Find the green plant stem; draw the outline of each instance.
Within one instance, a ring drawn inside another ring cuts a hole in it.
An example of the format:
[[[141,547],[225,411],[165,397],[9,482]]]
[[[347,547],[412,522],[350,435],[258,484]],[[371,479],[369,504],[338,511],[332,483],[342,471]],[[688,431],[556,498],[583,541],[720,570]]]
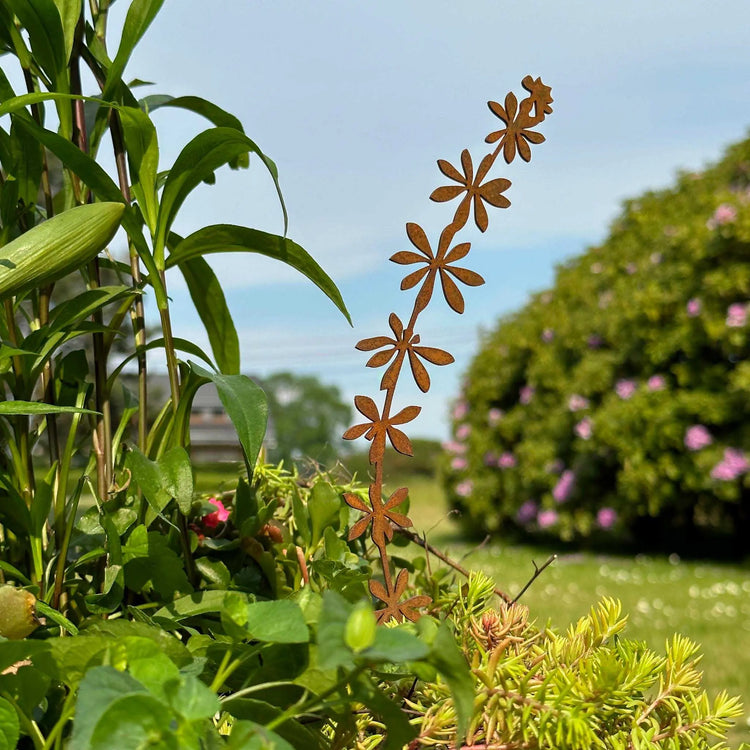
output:
[[[64,519],[63,533],[58,542],[59,545],[57,553],[58,554],[52,603],[53,609],[59,609],[61,600],[67,562],[67,555],[73,530],[75,523],[79,500],[86,480],[86,476],[82,475],[74,492],[71,503],[71,508],[68,514],[67,522]]]
[[[147,406],[147,362],[145,349],[146,339],[144,306],[142,297],[139,293],[135,299],[131,317],[133,327],[135,344],[137,350],[139,408],[138,417],[138,448],[145,453],[146,447],[148,423]],[[110,113],[110,133],[112,141],[120,189],[127,204],[130,205],[130,185],[126,162],[124,140],[120,115],[113,109]],[[133,243],[129,241],[129,253],[132,283],[134,288],[141,289],[142,278],[138,254]]]
[[[291,718],[308,713],[321,707],[325,706],[325,699],[332,695],[353,682],[367,667],[365,664],[361,664],[327,690],[312,699],[305,704],[301,699],[290,706],[283,712],[265,725],[267,729],[272,730],[279,726]]]
[[[179,403],[179,380],[177,360],[172,331],[170,314],[168,304],[159,307],[159,311],[164,341],[172,402],[172,408],[173,414],[176,414]],[[162,285],[166,291],[166,282],[164,272],[161,270]]]

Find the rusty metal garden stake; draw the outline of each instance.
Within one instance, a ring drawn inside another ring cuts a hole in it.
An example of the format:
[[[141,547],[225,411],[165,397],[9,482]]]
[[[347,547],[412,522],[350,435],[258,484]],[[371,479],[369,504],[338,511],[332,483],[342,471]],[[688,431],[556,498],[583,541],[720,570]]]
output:
[[[442,231],[435,251],[422,227],[409,221],[405,231],[415,249],[395,253],[390,260],[398,264],[420,266],[401,281],[401,290],[420,287],[407,325],[393,312],[388,321],[392,334],[363,339],[356,344],[357,349],[374,353],[367,362],[368,367],[386,367],[379,389],[386,392],[381,410],[371,397],[359,395],[354,400],[356,409],[367,420],[348,429],[342,436],[346,439],[364,438],[371,442],[368,458],[375,468],[375,476],[369,487],[369,504],[354,494],[344,494],[345,503],[364,514],[350,529],[349,540],[357,539],[369,529],[372,541],[379,551],[385,581],[370,580],[371,594],[385,605],[376,611],[379,622],[419,619],[419,609],[427,606],[431,599],[423,594],[402,600],[408,586],[408,570],[402,569],[394,579],[386,546],[393,536],[392,523],[404,528],[412,526],[412,520],[397,510],[409,494],[406,487],[399,488],[386,499],[383,495],[383,464],[386,441],[399,453],[412,456],[411,442],[399,426],[413,421],[422,410],[417,406],[407,406],[392,415],[392,406],[397,384],[406,358],[417,386],[425,393],[430,389],[430,378],[423,361],[438,366],[450,364],[455,359],[445,350],[422,345],[420,335],[415,330],[419,316],[432,300],[435,283],[439,281],[446,303],[457,313],[463,313],[466,304],[456,281],[468,286],[481,286],[485,281],[478,273],[456,264],[469,254],[470,242],[454,243],[455,236],[466,225],[473,208],[474,220],[481,233],[487,230],[489,222],[485,204],[505,209],[511,204],[504,194],[511,184],[506,178],[485,180],[502,150],[505,162],[510,164],[518,153],[527,163],[531,158],[530,144],[541,144],[546,138],[534,129],[552,112],[551,88],[528,75],[521,82],[528,95],[520,103],[512,92],[507,95],[503,105],[493,101],[488,102],[490,110],[501,120],[503,127],[487,135],[485,142],[498,145],[481,160],[476,171],[469,150],[463,149],[460,159],[462,172],[444,159],[437,160],[441,173],[455,184],[438,187],[429,197],[435,202],[447,202],[462,196],[452,220]]]

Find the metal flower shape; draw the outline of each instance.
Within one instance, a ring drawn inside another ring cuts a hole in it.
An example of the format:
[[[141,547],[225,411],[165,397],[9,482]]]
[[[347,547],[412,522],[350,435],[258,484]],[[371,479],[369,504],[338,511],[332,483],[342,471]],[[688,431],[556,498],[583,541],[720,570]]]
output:
[[[444,350],[431,347],[419,346],[420,335],[413,335],[409,329],[405,330],[402,321],[392,312],[389,318],[389,325],[395,337],[380,336],[364,339],[355,344],[359,351],[371,351],[385,347],[385,351],[374,354],[367,362],[367,367],[380,367],[386,364],[395,356],[394,360],[382,377],[380,388],[384,390],[395,387],[399,375],[404,353],[408,354],[410,368],[416,384],[424,392],[428,392],[430,385],[430,378],[419,357],[435,365],[446,365],[454,362],[453,356]]]
[[[407,236],[421,254],[410,251],[401,251],[393,255],[389,260],[402,265],[425,263],[425,267],[406,276],[401,283],[401,289],[406,291],[425,279],[415,301],[415,313],[421,312],[428,304],[431,298],[436,276],[439,274],[444,297],[451,308],[458,313],[464,313],[464,299],[451,275],[463,283],[472,286],[484,285],[484,279],[478,274],[465,268],[455,267],[451,264],[467,255],[470,249],[470,243],[460,243],[448,251],[449,246],[457,230],[452,224],[444,229],[440,237],[437,254],[433,253],[423,229],[415,223],[406,223]]]
[[[393,416],[381,418],[378,408],[373,399],[361,395],[355,397],[354,402],[358,411],[370,421],[355,425],[347,430],[343,435],[344,439],[350,440],[358,438],[364,435],[365,439],[372,441],[369,453],[370,464],[382,461],[385,448],[386,436],[396,451],[405,455],[413,455],[411,443],[406,434],[394,426],[412,421],[421,412],[421,407],[409,406],[403,409]]]
[[[488,228],[488,216],[483,201],[500,208],[510,207],[510,202],[502,193],[510,187],[511,183],[508,179],[495,179],[482,184],[494,162],[494,157],[491,153],[483,158],[474,177],[471,155],[466,148],[461,154],[461,162],[464,173],[463,175],[450,163],[442,159],[438,160],[439,169],[447,177],[459,183],[457,186],[442,186],[432,192],[430,199],[436,202],[444,202],[454,199],[462,193],[466,193],[456,211],[453,223],[456,231],[464,227],[468,219],[471,204],[473,199],[475,223],[482,233]]]
[[[432,601],[430,597],[425,595],[414,596],[399,604],[399,600],[406,590],[408,583],[408,573],[406,569],[402,569],[398,575],[394,589],[390,594],[381,583],[375,580],[369,580],[369,588],[374,597],[385,603],[386,607],[375,612],[378,623],[385,622],[392,618],[401,623],[405,618],[413,622],[419,619],[420,615],[417,609],[429,605]]]
[[[529,143],[539,144],[545,141],[545,137],[540,133],[529,129],[538,123],[536,119],[531,116],[530,111],[533,102],[531,98],[525,99],[519,112],[518,109],[518,100],[511,91],[505,98],[505,107],[494,101],[488,102],[489,109],[505,123],[506,127],[491,133],[485,139],[487,143],[493,143],[499,140],[503,148],[504,159],[509,165],[515,157],[517,149],[522,159],[529,162],[531,158]]]
[[[404,502],[409,494],[406,487],[396,490],[384,504],[379,495],[379,488],[372,484],[369,489],[370,507],[359,496],[348,493],[344,493],[344,500],[351,507],[366,514],[351,527],[347,540],[351,541],[362,535],[372,522],[372,531],[371,536],[374,543],[382,550],[393,537],[392,522],[401,527],[412,527],[412,521],[405,515],[394,510]]]
[[[551,87],[547,86],[542,82],[540,76],[535,79],[530,75],[526,75],[522,81],[522,85],[530,94],[529,98],[530,104],[533,104],[535,109],[535,124],[539,123],[545,119],[546,115],[551,114],[553,111],[550,105],[554,101],[551,96]]]

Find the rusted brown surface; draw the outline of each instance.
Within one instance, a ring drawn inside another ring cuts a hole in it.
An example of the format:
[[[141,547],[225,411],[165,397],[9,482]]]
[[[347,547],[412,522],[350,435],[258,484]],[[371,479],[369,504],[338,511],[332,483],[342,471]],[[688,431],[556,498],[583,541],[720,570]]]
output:
[[[456,235],[465,227],[472,212],[477,228],[484,233],[489,225],[488,207],[508,208],[511,201],[504,195],[512,183],[504,178],[487,179],[500,153],[509,165],[517,155],[527,162],[531,160],[531,145],[541,144],[546,138],[535,129],[552,111],[551,89],[538,78],[526,75],[521,84],[529,94],[519,102],[514,93],[508,93],[502,105],[494,101],[487,102],[491,112],[501,120],[502,127],[489,133],[484,141],[497,146],[480,160],[476,169],[469,149],[460,153],[460,169],[444,159],[437,160],[440,172],[454,183],[436,188],[430,195],[431,200],[441,203],[460,199],[451,222],[440,232],[435,249],[423,228],[414,222],[406,223],[406,234],[413,248],[396,252],[389,260],[403,266],[418,266],[403,278],[400,288],[405,291],[418,288],[407,325],[393,312],[388,319],[392,336],[382,335],[360,340],[355,347],[360,351],[374,352],[365,365],[375,368],[387,366],[380,383],[380,390],[385,392],[382,409],[368,396],[355,396],[355,408],[366,419],[347,430],[342,437],[352,440],[362,437],[371,442],[369,461],[375,468],[375,477],[369,488],[369,503],[352,494],[345,494],[346,503],[364,515],[350,528],[349,541],[368,532],[380,555],[384,581],[371,580],[371,594],[384,605],[377,612],[378,622],[418,620],[420,609],[430,605],[431,599],[424,595],[403,599],[408,590],[408,571],[401,570],[394,581],[387,545],[393,535],[392,523],[404,528],[412,526],[411,520],[398,510],[408,495],[408,488],[399,488],[383,501],[383,464],[386,441],[402,454],[412,455],[411,442],[401,426],[413,421],[422,410],[417,406],[408,406],[392,414],[393,400],[404,363],[408,359],[411,375],[422,393],[430,389],[430,377],[426,365],[443,366],[455,361],[451,354],[441,349],[422,345],[420,334],[416,332],[418,319],[433,299],[436,282],[450,308],[460,315],[465,309],[464,293],[459,286],[474,287],[485,283],[483,277],[464,265],[471,248],[470,242],[455,242]]]

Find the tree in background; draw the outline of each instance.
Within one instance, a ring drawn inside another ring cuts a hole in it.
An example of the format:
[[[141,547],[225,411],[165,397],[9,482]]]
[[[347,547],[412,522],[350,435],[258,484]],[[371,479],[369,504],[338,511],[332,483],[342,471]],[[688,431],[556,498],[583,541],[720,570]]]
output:
[[[732,147],[720,162],[701,173],[682,173],[674,187],[627,201],[604,243],[559,266],[553,288],[536,294],[523,309],[505,318],[485,339],[467,374],[464,389],[454,407],[453,438],[444,462],[448,494],[474,527],[493,530],[521,529],[566,538],[620,534],[642,544],[651,540],[674,547],[681,538],[689,549],[719,531],[733,536],[738,550],[750,531],[750,159],[750,140]]]
[[[262,384],[269,401],[269,411],[275,433],[276,446],[271,452],[271,458],[289,463],[308,458],[326,466],[336,460],[343,442],[340,437],[352,418],[351,407],[343,401],[338,387],[320,382],[315,376],[297,375],[287,372],[280,372],[264,378]]]

